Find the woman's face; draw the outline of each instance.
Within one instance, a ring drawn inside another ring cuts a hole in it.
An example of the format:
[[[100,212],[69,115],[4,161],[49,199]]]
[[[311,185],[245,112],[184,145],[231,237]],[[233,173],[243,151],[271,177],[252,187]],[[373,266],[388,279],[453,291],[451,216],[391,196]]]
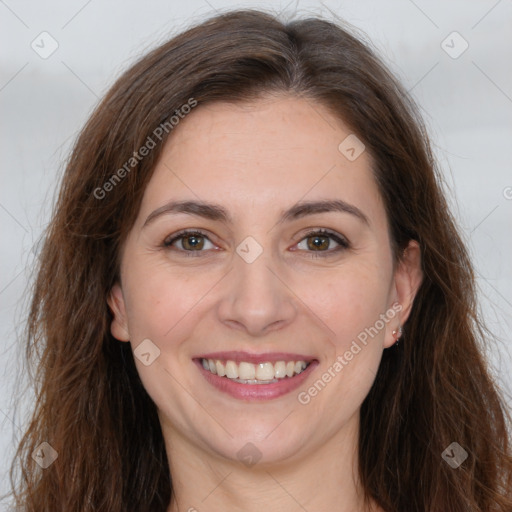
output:
[[[157,406],[164,434],[171,443],[187,445],[191,450],[249,463],[294,460],[355,435],[360,405],[372,386],[384,349],[396,341],[393,331],[405,322],[420,279],[418,245],[411,244],[403,263],[394,268],[384,206],[372,174],[370,157],[347,127],[318,103],[292,97],[281,97],[240,104],[215,103],[197,107],[173,131],[144,194],[139,214],[122,250],[121,283],[115,286],[108,301],[114,313],[113,336],[133,345],[136,365],[145,388]]]

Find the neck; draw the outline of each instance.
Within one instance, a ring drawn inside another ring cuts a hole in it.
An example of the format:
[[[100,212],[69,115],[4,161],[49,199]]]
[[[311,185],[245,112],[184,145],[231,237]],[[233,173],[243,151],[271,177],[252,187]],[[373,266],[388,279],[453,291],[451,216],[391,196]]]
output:
[[[297,510],[331,510],[339,512],[367,512],[368,508],[364,508],[362,489],[359,482],[357,450],[358,444],[358,416],[354,416],[344,428],[319,447],[300,454],[286,461],[259,463],[251,466],[213,454],[207,453],[183,438],[167,424],[162,423],[173,486],[173,496],[168,512],[223,512],[227,510],[250,512],[260,511],[266,507],[274,512]]]

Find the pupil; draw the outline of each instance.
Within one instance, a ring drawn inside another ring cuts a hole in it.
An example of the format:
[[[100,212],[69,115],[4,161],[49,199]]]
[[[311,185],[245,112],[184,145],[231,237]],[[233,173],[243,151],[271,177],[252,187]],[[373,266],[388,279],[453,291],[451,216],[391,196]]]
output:
[[[200,237],[196,236],[189,236],[185,238],[185,246],[187,246],[190,248],[202,248],[202,241]]]
[[[328,244],[329,242],[326,236],[316,236],[312,238],[312,241],[311,246],[314,248],[319,249],[324,249],[328,248]]]

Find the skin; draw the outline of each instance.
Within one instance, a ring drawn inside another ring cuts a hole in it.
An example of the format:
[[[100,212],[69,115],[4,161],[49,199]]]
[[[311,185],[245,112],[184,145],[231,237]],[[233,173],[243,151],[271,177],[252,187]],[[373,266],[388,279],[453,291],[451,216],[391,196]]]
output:
[[[111,330],[117,339],[131,343],[133,349],[148,338],[161,352],[149,366],[134,358],[143,384],[158,407],[175,493],[168,511],[259,511],[266,505],[276,511],[335,510],[343,512],[364,511],[357,471],[359,409],[374,380],[383,352],[397,340],[393,331],[406,321],[421,278],[419,246],[411,241],[400,264],[393,264],[385,209],[371,170],[372,161],[367,151],[351,162],[337,148],[352,131],[320,104],[290,96],[273,96],[241,104],[216,103],[198,107],[174,128],[145,192],[138,217],[122,249],[121,282],[113,287],[108,301],[114,315]],[[236,399],[211,387],[192,360],[197,354],[227,350],[301,353],[318,359],[318,365],[299,389],[270,401],[252,402]],[[396,305],[401,308],[306,406],[296,397],[327,372],[363,330]],[[221,204],[232,216],[231,224],[184,213],[160,215],[144,226],[148,215],[172,200],[200,200]],[[368,224],[348,212],[324,212],[280,223],[280,212],[303,200],[341,199],[363,211]],[[205,231],[201,250],[190,249],[190,237],[165,248],[164,240],[184,228]],[[313,246],[305,234],[321,227],[347,238],[350,247],[336,252],[340,246],[333,238],[321,239],[323,250]],[[236,247],[249,235],[262,246],[263,253],[250,264],[237,254]],[[251,466],[242,463],[236,453],[250,441],[261,459]]]

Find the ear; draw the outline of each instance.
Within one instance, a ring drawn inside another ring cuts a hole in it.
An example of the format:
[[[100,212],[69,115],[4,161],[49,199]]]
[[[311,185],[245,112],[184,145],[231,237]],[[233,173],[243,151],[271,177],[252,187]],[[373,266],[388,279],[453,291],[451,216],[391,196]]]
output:
[[[393,335],[391,331],[398,331],[399,327],[403,326],[409,317],[415,297],[423,279],[423,275],[421,261],[421,250],[417,241],[411,240],[404,252],[395,271],[394,280],[394,290],[392,293],[393,301],[401,306],[399,310],[394,304],[393,308],[397,313],[393,320],[389,321],[389,328],[386,336],[385,345],[386,348],[391,346],[397,341],[397,334]]]
[[[120,341],[126,342],[130,339],[127,322],[125,303],[121,287],[117,282],[112,288],[107,299],[107,302],[113,314],[113,319],[111,325],[111,332],[114,337]]]

